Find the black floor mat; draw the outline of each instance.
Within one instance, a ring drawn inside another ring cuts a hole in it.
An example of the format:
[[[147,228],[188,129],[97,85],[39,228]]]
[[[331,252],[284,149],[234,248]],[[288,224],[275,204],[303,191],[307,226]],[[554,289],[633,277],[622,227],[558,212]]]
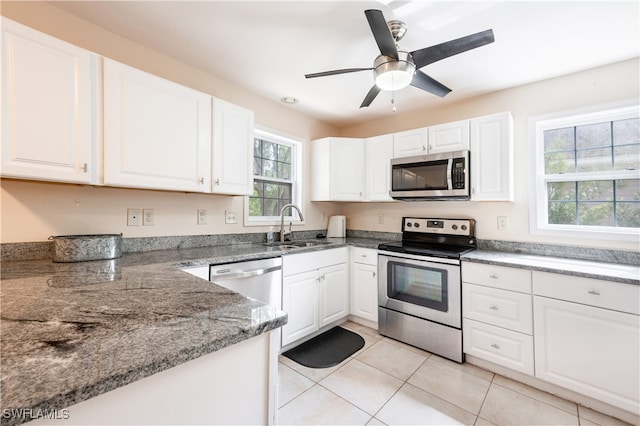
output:
[[[312,368],[325,368],[335,366],[363,347],[365,342],[363,338],[357,334],[345,329],[341,327],[335,327],[327,331],[292,349],[282,354],[283,355],[304,366]]]

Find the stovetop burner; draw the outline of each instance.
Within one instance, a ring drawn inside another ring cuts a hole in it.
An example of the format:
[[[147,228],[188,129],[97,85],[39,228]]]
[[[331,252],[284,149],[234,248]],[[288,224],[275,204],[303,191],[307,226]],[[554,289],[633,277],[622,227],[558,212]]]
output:
[[[402,241],[379,244],[378,249],[387,251],[444,258],[457,259],[463,254],[476,249],[475,230],[475,219],[436,219],[426,218],[404,217],[402,224]]]

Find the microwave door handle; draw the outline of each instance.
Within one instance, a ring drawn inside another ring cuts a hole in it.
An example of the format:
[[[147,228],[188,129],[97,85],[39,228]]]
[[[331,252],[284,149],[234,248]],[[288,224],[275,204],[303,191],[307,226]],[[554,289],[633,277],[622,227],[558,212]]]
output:
[[[447,164],[447,187],[448,191],[453,189],[452,180],[453,160],[453,158],[449,158]]]

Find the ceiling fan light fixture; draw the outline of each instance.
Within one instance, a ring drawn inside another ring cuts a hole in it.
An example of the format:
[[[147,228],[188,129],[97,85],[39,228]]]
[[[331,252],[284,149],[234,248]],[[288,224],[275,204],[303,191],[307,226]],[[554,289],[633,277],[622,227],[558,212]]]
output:
[[[374,63],[374,75],[375,83],[381,90],[390,91],[394,91],[402,89],[411,84],[416,69],[412,59],[408,52],[398,51],[398,60],[384,55],[378,56]]]

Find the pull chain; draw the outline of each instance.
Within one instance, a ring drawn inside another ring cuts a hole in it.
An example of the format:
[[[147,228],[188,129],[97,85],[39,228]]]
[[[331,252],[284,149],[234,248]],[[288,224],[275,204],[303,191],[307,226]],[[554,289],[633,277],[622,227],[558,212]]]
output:
[[[391,97],[392,110],[395,114],[396,110],[396,107],[394,97],[394,92],[392,92]]]

